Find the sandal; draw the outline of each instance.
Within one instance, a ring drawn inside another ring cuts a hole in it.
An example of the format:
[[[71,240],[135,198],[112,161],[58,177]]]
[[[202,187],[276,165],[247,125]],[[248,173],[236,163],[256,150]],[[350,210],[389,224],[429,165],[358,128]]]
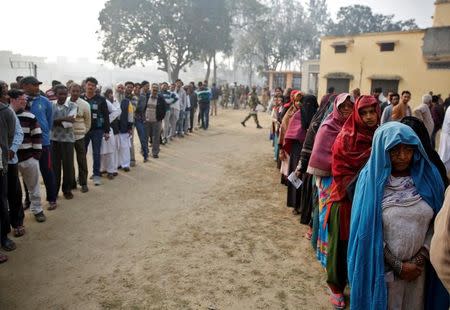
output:
[[[334,308],[335,309],[345,309],[345,300],[344,295],[340,293],[336,294],[331,292],[330,295],[330,301]]]
[[[311,240],[312,238],[312,230],[310,227],[306,233],[305,232],[305,237],[307,240]]]
[[[6,263],[4,262],[8,261],[8,256],[1,253],[0,254],[0,264],[2,263]]]
[[[14,237],[20,237],[24,235],[25,233],[25,227],[23,226],[19,226],[15,228],[14,229]]]

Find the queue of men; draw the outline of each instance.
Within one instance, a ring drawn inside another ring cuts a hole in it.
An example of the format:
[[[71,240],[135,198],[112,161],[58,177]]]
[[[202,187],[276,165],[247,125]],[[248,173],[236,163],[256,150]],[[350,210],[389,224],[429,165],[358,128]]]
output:
[[[0,80],[0,198],[0,234],[1,246],[4,251],[12,251],[16,249],[16,243],[8,236],[20,237],[25,234],[24,217],[24,210],[29,209],[39,223],[46,222],[40,183],[41,176],[45,187],[48,211],[55,210],[58,206],[58,199],[60,192],[65,199],[74,199],[73,191],[79,186],[81,194],[89,192],[88,177],[96,187],[101,185],[103,175],[111,180],[118,176],[118,169],[128,172],[137,164],[134,147],[135,128],[144,164],[148,162],[150,156],[155,159],[159,158],[160,146],[165,144],[178,137],[182,138],[193,132],[196,119],[200,128],[207,130],[209,126],[210,101],[213,97],[205,82],[199,82],[197,87],[193,82],[185,86],[180,79],[170,86],[167,82],[150,84],[147,80],[137,84],[130,81],[117,85],[114,90],[108,88],[103,91],[94,77],[88,77],[80,85],[70,80],[65,85],[57,81],[52,81],[52,88],[43,93],[40,88],[41,82],[33,76],[19,77],[10,85]],[[92,154],[92,167],[90,178],[87,158],[88,154]],[[0,264],[8,260],[8,256],[0,252]]]

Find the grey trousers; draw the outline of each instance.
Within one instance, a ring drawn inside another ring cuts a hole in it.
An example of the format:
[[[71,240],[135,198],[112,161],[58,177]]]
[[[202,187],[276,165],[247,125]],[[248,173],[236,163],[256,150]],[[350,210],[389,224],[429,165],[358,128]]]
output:
[[[152,155],[159,155],[160,149],[160,137],[162,125],[162,121],[157,121],[155,122],[146,122],[145,124],[147,132],[147,137],[151,137],[152,139]]]

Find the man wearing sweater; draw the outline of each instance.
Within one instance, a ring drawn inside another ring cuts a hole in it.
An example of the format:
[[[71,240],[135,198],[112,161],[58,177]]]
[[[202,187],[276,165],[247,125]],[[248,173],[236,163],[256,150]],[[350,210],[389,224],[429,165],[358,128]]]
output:
[[[53,103],[53,129],[51,134],[53,167],[55,172],[57,194],[61,188],[63,194],[66,199],[72,199],[73,195],[71,191],[73,184],[72,184],[74,176],[73,172],[74,146],[75,139],[74,135],[73,126],[77,112],[77,108],[75,104],[67,101],[68,91],[65,85],[60,84],[54,87],[55,94],[57,98],[56,102]],[[62,187],[61,184],[61,178],[62,180]]]
[[[164,98],[166,102],[166,114],[164,120],[164,129],[163,142],[164,144],[168,142],[168,140],[171,136],[171,132],[175,132],[175,127],[171,128],[172,110],[172,106],[179,100],[177,96],[174,92],[169,91],[169,86],[167,82],[163,82],[161,85],[161,93]]]
[[[47,219],[44,214],[41,202],[40,186],[39,181],[40,177],[39,168],[39,161],[42,152],[41,129],[35,115],[30,112],[28,108],[25,95],[20,90],[11,90],[9,93],[12,108],[13,108],[19,120],[22,129],[24,133],[23,141],[19,148],[17,153],[18,159],[18,169],[29,192],[30,198],[30,209],[34,216],[37,222],[43,222]]]
[[[84,100],[80,98],[81,90],[80,84],[72,83],[69,90],[70,96],[67,100],[70,104],[74,104],[77,108],[77,112],[73,126],[74,136],[75,140],[74,145],[74,149],[76,156],[78,168],[78,181],[81,187],[81,192],[84,193],[88,192],[87,179],[88,171],[86,154],[85,143],[85,134],[89,131],[91,124],[91,118],[90,105]],[[73,175],[72,188],[76,188],[75,171],[73,166]]]
[[[42,131],[42,153],[39,161],[41,174],[46,188],[47,200],[49,204],[48,210],[54,210],[57,206],[56,202],[57,198],[55,175],[52,166],[50,140],[50,135],[53,124],[53,110],[52,103],[45,97],[40,94],[39,86],[43,83],[32,76],[22,78],[21,82],[21,86],[28,98],[28,103],[30,107],[30,112],[35,115]]]
[[[199,120],[201,120],[201,127],[205,130],[207,130],[209,126],[209,115],[210,109],[211,93],[209,89],[207,87],[205,83],[199,82],[198,86],[200,87],[196,93],[200,110],[199,113]]]

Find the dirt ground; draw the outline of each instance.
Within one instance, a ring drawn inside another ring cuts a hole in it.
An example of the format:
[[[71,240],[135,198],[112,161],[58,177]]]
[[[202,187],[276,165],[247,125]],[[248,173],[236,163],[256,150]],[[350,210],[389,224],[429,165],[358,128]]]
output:
[[[47,213],[47,223],[37,224],[27,210],[26,218],[27,235],[16,240],[18,249],[10,254],[10,261],[0,266],[0,309],[264,309],[329,309],[326,292],[325,274],[315,259],[309,243],[303,236],[306,230],[285,206],[286,190],[279,182],[279,176],[273,160],[267,130],[256,130],[252,118],[245,129],[238,123],[247,113],[243,111],[225,111],[211,120],[211,129],[206,132],[200,131],[184,139],[178,139],[162,149],[160,159],[144,164],[137,154],[138,164],[129,174],[122,173],[113,181],[104,180],[104,185],[95,188],[91,184],[89,193],[74,192],[75,198],[71,201],[60,200],[60,208]],[[263,127],[269,128],[269,116],[260,113]]]

